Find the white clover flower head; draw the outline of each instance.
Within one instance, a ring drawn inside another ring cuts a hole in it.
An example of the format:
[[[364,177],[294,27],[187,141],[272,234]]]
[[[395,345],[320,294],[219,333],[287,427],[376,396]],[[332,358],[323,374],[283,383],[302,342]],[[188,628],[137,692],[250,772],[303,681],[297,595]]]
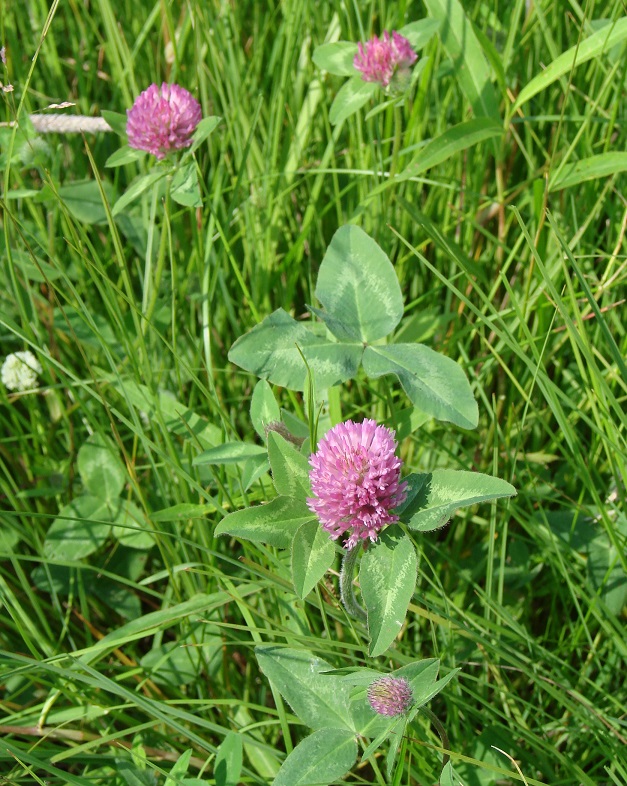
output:
[[[9,354],[6,358],[0,371],[0,377],[7,390],[21,392],[35,388],[38,381],[38,375],[42,373],[42,366],[32,352],[27,350]]]

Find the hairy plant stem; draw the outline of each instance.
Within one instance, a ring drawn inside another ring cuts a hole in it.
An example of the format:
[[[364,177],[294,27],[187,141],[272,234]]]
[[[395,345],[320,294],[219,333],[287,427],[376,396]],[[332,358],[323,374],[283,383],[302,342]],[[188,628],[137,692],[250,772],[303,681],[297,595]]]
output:
[[[353,588],[353,580],[355,565],[361,546],[358,545],[347,551],[343,559],[340,574],[340,594],[342,603],[347,613],[356,619],[366,622],[367,618],[366,611],[359,604],[356,599]]]

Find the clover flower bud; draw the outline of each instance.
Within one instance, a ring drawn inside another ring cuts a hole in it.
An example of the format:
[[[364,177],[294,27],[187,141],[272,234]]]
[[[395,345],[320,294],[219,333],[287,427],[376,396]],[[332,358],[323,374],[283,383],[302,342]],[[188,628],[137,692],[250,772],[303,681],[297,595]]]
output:
[[[397,716],[407,712],[413,702],[413,694],[409,682],[404,678],[387,676],[376,680],[370,684],[367,694],[369,704],[376,713],[387,716]]]

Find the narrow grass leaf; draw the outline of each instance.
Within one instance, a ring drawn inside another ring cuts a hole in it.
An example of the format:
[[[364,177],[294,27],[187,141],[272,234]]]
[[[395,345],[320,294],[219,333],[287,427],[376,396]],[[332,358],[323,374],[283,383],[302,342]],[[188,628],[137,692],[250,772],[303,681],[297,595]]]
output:
[[[457,153],[487,139],[502,135],[503,131],[502,123],[492,118],[486,117],[479,117],[452,127],[428,143],[398,176],[398,180],[417,176],[434,166],[438,165]]]
[[[580,65],[607,52],[613,47],[627,39],[627,17],[622,17],[615,22],[598,30],[580,43],[576,44],[552,61],[547,68],[531,80],[520,92],[512,108],[512,114],[531,98],[543,90],[561,77]]]
[[[627,152],[613,151],[592,156],[575,162],[569,163],[559,170],[556,176],[549,179],[549,191],[553,192],[576,185],[589,180],[608,177],[623,172],[627,171]]]
[[[194,466],[236,464],[266,454],[266,447],[244,442],[229,442],[216,447],[204,451],[193,459],[192,463]]]
[[[486,116],[499,120],[499,109],[497,96],[491,81],[490,71],[484,54],[462,5],[458,0],[424,0],[430,16],[441,23],[439,34],[443,45],[453,64],[455,74],[461,88],[472,107],[476,117]]]

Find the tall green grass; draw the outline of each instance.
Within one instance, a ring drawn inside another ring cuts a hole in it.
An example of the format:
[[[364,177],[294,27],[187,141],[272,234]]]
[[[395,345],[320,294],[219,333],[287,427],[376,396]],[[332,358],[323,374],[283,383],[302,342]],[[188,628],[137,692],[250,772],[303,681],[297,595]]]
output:
[[[488,142],[472,147],[414,179],[373,192],[388,181],[398,118],[391,107],[366,119],[364,110],[334,129],[327,114],[342,79],[319,73],[310,59],[314,47],[328,40],[357,40],[426,15],[421,3],[212,2],[41,1],[3,6],[0,30],[14,92],[4,94],[5,120],[19,119],[21,130],[0,130],[3,167],[0,356],[29,347],[45,366],[38,392],[19,396],[0,392],[0,733],[0,784],[159,784],[183,751],[192,748],[189,775],[220,784],[215,755],[229,731],[238,731],[245,748],[241,783],[269,784],[284,756],[305,733],[256,667],[253,645],[268,642],[310,649],[339,667],[365,663],[360,638],[338,602],[335,576],[301,602],[291,590],[289,567],[279,551],[212,537],[223,513],[267,498],[268,477],[248,489],[240,471],[193,466],[198,450],[233,439],[255,439],[248,411],[254,379],[227,362],[232,342],[278,306],[298,316],[314,301],[312,281],[333,232],[347,221],[357,221],[394,259],[407,301],[403,340],[421,340],[462,363],[480,403],[480,427],[473,433],[429,421],[402,442],[403,457],[412,470],[441,466],[495,473],[518,486],[518,498],[457,515],[446,529],[425,538],[420,580],[403,633],[387,662],[392,668],[420,657],[441,657],[443,670],[463,669],[432,706],[450,736],[453,761],[465,783],[620,784],[627,782],[624,610],[627,565],[625,520],[627,340],[623,316],[627,289],[625,174],[617,173],[551,192],[546,185],[567,165],[600,153],[626,150],[624,43],[557,79],[517,111],[498,151]],[[109,208],[146,164],[107,169],[103,164],[121,143],[115,135],[34,137],[25,117],[61,100],[75,102],[77,113],[123,112],[151,81],[175,81],[193,91],[222,125],[197,155],[205,204],[197,211],[156,201],[157,225],[151,228],[149,197],[114,221]],[[503,115],[532,77],[597,27],[597,20],[623,17],[623,3],[465,3],[484,48]],[[113,538],[86,560],[47,559],[42,546],[59,510],[84,492],[77,453],[94,434],[108,438],[125,468],[123,499],[134,504],[155,541],[150,551],[128,548]],[[453,65],[436,37],[422,54],[430,58],[411,101],[403,107],[399,166],[406,164],[425,142],[471,116]],[[361,378],[338,392],[342,417],[390,414],[406,405],[395,389]],[[433,784],[439,776],[439,739],[424,723],[407,742],[404,783]],[[348,782],[385,784],[382,765],[356,767]],[[302,417],[301,395],[278,389],[282,407]],[[146,287],[157,293],[147,321],[140,308]],[[161,278],[145,281],[147,257]]]

